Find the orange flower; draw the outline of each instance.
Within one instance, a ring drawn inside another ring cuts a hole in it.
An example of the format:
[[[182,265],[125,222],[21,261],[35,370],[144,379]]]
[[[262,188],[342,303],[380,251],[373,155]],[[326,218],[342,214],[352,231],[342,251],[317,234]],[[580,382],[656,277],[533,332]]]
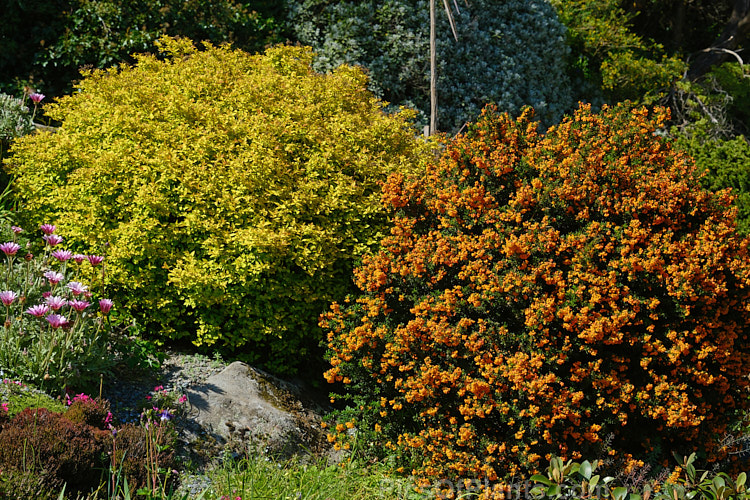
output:
[[[666,458],[675,442],[711,445],[713,437],[729,427],[731,415],[749,410],[747,369],[750,351],[745,332],[750,321],[750,260],[747,243],[734,235],[730,198],[702,190],[692,164],[651,132],[663,126],[664,113],[617,106],[596,114],[586,106],[545,134],[538,134],[528,113],[515,121],[488,108],[469,133],[451,140],[441,158],[420,176],[393,175],[384,187],[384,200],[393,210],[393,231],[381,241],[379,252],[365,258],[354,276],[361,293],[343,305],[335,305],[324,321],[332,363],[325,377],[332,382],[350,382],[346,388],[381,435],[383,448],[397,450],[418,447],[422,461],[415,472],[433,477],[480,476],[520,470],[551,454],[573,458],[597,454],[606,436],[611,436],[612,454],[623,458],[632,448],[660,449]],[[416,436],[396,427],[398,421],[421,430]],[[718,450],[709,459],[720,459]]]

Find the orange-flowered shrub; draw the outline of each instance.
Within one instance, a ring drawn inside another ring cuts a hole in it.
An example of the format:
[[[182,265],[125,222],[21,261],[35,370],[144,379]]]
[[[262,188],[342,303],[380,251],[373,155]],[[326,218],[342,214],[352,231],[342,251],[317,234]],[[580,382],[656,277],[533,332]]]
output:
[[[728,431],[748,408],[750,261],[746,242],[735,235],[735,210],[728,192],[712,193],[700,188],[691,159],[675,152],[657,133],[666,117],[664,111],[631,110],[622,105],[594,113],[586,106],[545,134],[539,134],[529,109],[515,121],[489,107],[468,133],[453,140],[435,166],[422,179],[393,175],[384,188],[384,201],[394,209],[395,225],[378,254],[367,257],[355,274],[361,294],[333,307],[320,323],[328,330],[331,366],[327,380],[346,384],[359,433],[372,433],[375,449],[388,449],[424,477],[482,477],[492,480],[542,467],[553,454],[569,459],[610,455],[659,463],[676,451],[705,453],[708,460],[719,460],[730,451],[719,447],[717,437]],[[328,436],[334,442],[347,438],[344,432]]]

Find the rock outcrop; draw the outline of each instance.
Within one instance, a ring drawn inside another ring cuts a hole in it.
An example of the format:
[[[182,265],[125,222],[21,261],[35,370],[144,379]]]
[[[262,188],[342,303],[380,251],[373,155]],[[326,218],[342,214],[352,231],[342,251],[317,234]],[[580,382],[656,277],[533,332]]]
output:
[[[221,443],[231,445],[247,453],[264,453],[282,459],[297,454],[314,454],[325,453],[326,441],[319,414],[301,401],[304,395],[300,393],[300,389],[261,371],[240,362],[234,362],[220,372],[208,378],[204,383],[196,385],[187,390],[189,409],[188,417]]]

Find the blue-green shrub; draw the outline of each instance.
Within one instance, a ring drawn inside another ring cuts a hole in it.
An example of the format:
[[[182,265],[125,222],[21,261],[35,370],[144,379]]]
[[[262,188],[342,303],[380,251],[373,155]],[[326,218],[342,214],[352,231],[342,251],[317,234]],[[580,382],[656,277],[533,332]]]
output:
[[[454,10],[459,42],[454,41],[442,3],[438,0],[437,25],[439,130],[454,131],[478,115],[485,103],[495,102],[501,110],[516,114],[523,105],[532,105],[541,119],[547,122],[554,121],[571,106],[570,89],[565,73],[566,56],[565,29],[547,0],[472,0],[468,6],[460,2],[460,14]],[[423,0],[354,1],[288,0],[290,28],[301,42],[312,46],[318,55],[313,67],[319,70],[329,70],[343,63],[361,65],[368,69],[371,90],[391,103],[413,105],[423,113],[422,122],[426,121],[430,106],[429,21],[429,4]]]

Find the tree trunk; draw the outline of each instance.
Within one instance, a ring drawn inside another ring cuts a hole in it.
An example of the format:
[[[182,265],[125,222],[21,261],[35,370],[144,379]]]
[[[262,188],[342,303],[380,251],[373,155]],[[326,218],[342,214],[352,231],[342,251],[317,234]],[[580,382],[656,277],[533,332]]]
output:
[[[690,81],[695,81],[704,75],[714,66],[739,57],[736,51],[745,40],[750,32],[750,0],[734,0],[733,11],[722,33],[710,47],[700,52],[690,63],[686,78]]]
[[[431,103],[430,108],[430,135],[434,134],[437,130],[437,80],[436,57],[436,25],[435,0],[430,0],[430,99]]]

